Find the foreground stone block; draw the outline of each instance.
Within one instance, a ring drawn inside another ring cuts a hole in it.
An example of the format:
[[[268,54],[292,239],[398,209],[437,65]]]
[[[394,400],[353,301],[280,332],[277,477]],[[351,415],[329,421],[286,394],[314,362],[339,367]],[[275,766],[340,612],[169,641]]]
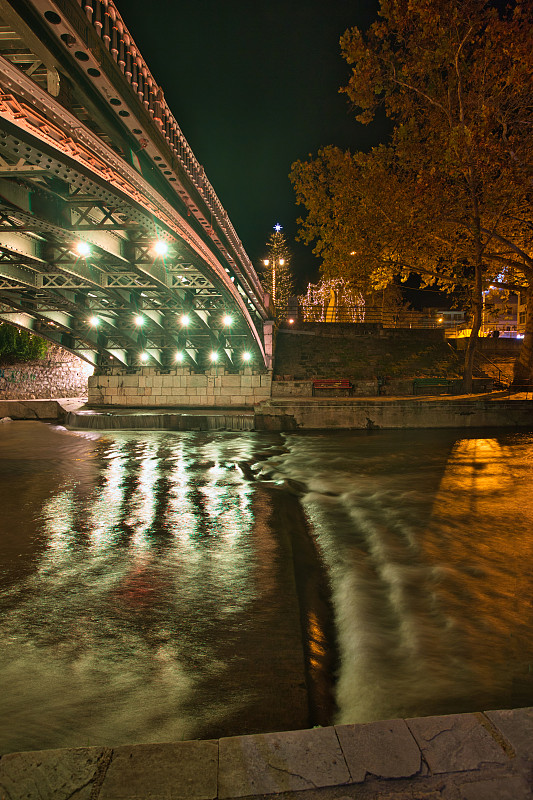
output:
[[[0,797],[4,800],[65,800],[74,797],[78,800],[89,800],[99,773],[100,766],[105,767],[104,761],[107,754],[103,748],[84,748],[36,751],[4,755],[0,760]]]
[[[336,726],[337,733],[353,782],[363,782],[368,773],[374,776],[388,779],[414,776],[421,771],[421,756],[419,748],[404,720],[392,720],[366,724]]]
[[[114,749],[113,758],[109,767],[97,800],[180,800],[212,800],[217,797],[217,767],[218,747],[217,742],[208,740],[131,746],[122,746]]]
[[[530,800],[532,796],[531,788],[527,783],[525,779],[520,776],[510,776],[500,777],[461,784],[458,788],[458,797],[462,800]]]
[[[533,760],[533,708],[522,708],[524,709],[506,710],[498,710],[485,712],[485,716],[489,719],[504,736],[514,749],[517,755]]]
[[[227,738],[219,740],[219,798],[233,798],[256,794],[274,794],[279,792],[318,788],[350,783],[350,775],[333,727],[329,728]]]
[[[484,764],[507,764],[509,760],[501,748],[473,714],[451,715],[410,719],[406,721],[432,773],[458,772],[478,769]]]

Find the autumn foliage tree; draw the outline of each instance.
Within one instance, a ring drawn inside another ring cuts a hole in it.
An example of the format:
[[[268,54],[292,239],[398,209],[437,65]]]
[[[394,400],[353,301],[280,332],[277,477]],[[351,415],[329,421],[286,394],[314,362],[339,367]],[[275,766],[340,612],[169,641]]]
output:
[[[530,294],[525,340],[516,372],[517,383],[531,376],[533,329],[533,227],[530,208],[533,185],[533,59],[529,40],[533,21],[533,0],[517,0],[514,4],[494,6],[480,0],[381,0],[380,17],[365,34],[353,27],[341,39],[342,54],[353,69],[345,90],[361,123],[369,123],[381,107],[394,127],[389,142],[368,153],[348,154],[328,147],[314,160],[294,164],[291,175],[298,201],[308,209],[300,234],[324,257],[324,270],[351,269],[376,288],[394,274],[420,273],[427,282],[449,287],[468,286],[473,313],[472,334],[465,357],[464,390],[470,392],[475,343],[482,319],[482,289],[491,282],[522,288]]]

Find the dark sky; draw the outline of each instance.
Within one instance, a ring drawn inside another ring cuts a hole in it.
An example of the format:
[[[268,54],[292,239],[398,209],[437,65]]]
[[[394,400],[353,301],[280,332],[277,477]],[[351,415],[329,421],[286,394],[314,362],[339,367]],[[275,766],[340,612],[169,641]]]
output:
[[[379,129],[357,124],[346,96],[337,92],[347,81],[350,69],[340,56],[339,37],[352,24],[365,29],[376,18],[377,0],[295,0],[291,2],[276,0],[171,0],[148,3],[144,0],[116,0],[120,13],[161,88],[177,121],[229,215],[254,265],[258,268],[265,253],[265,244],[275,223],[280,221],[294,254],[293,266],[301,292],[310,278],[316,278],[318,262],[309,248],[294,244],[297,217],[303,210],[296,207],[288,174],[294,161],[315,153],[322,146],[332,143],[351,150],[366,149],[379,140]]]

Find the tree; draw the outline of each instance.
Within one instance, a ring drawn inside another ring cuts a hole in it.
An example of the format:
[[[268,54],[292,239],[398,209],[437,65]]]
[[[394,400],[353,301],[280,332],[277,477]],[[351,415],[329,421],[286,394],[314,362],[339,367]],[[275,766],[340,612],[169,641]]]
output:
[[[279,222],[274,228],[274,232],[270,235],[267,245],[267,256],[263,261],[263,286],[270,295],[275,317],[278,323],[287,318],[289,299],[294,291],[293,279],[290,269],[291,253]]]
[[[48,347],[46,341],[39,337],[27,331],[6,323],[0,323],[0,359],[5,362],[18,361],[28,361],[45,357],[48,351]]]
[[[395,273],[418,272],[426,281],[449,287],[466,286],[470,293],[473,315],[472,335],[465,357],[464,390],[470,391],[475,342],[481,324],[483,287],[494,280],[532,286],[530,201],[533,182],[533,95],[532,91],[533,65],[529,37],[533,15],[533,0],[521,0],[498,11],[481,0],[381,0],[380,17],[364,36],[356,27],[340,38],[344,57],[354,68],[345,91],[358,111],[357,120],[367,124],[381,106],[394,126],[389,145],[376,148],[369,154],[344,155],[352,159],[344,188],[351,195],[350,232],[358,245],[351,248],[355,258],[365,260],[363,271],[372,284]],[[299,201],[307,205],[314,190],[323,198],[323,169],[325,161],[331,166],[332,153],[320,152],[314,187],[301,179],[311,177],[311,165],[294,164],[292,174]],[[302,231],[303,239],[325,241],[316,219],[317,197]],[[331,240],[340,241],[333,218],[328,229]],[[342,195],[337,186],[333,190],[336,199]],[[531,346],[526,335],[524,353]]]

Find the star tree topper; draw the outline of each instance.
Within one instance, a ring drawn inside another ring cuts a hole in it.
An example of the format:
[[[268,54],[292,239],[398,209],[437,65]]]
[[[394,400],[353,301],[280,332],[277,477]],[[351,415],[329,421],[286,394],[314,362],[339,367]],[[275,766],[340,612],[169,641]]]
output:
[[[277,232],[280,232],[282,229],[282,227],[279,222],[274,226],[274,230]]]

